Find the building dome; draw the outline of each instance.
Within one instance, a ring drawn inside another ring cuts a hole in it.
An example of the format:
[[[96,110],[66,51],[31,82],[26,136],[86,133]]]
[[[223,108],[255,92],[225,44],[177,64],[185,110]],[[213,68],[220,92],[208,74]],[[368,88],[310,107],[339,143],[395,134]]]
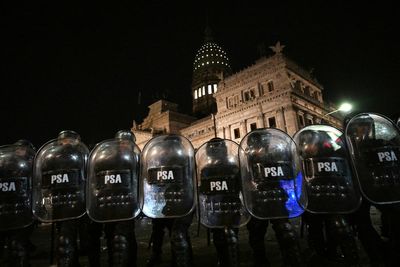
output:
[[[196,72],[203,69],[213,67],[228,69],[230,69],[229,59],[226,53],[219,45],[211,41],[209,41],[203,44],[196,54],[193,66],[193,71]]]

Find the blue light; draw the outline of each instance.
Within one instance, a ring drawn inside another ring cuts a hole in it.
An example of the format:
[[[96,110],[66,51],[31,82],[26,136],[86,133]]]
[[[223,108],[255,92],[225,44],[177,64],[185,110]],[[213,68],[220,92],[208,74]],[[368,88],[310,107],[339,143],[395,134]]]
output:
[[[288,217],[293,218],[301,215],[304,211],[304,210],[300,205],[298,199],[299,198],[300,200],[301,196],[302,188],[301,189],[302,174],[303,173],[299,172],[295,180],[280,180],[280,185],[281,187],[285,192],[288,197],[288,198],[285,204],[286,209],[288,213]],[[297,186],[294,185],[296,184]]]

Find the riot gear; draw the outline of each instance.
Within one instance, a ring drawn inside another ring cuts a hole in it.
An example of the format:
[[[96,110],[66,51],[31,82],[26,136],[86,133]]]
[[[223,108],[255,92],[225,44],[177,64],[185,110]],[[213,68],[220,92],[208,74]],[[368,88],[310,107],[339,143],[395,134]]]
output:
[[[6,261],[9,266],[28,266],[29,254],[29,245],[30,227],[33,223],[32,206],[31,202],[32,186],[32,170],[35,151],[33,146],[28,140],[20,140],[13,144],[0,147],[0,235],[6,242],[7,247],[6,251]]]
[[[249,133],[242,139],[239,150],[244,200],[246,208],[253,217],[247,225],[249,232],[249,240],[255,256],[255,266],[265,266],[267,262],[265,254],[264,235],[266,231],[268,224],[267,220],[271,219],[285,264],[291,266],[297,266],[302,264],[299,245],[296,233],[288,219],[300,216],[304,211],[303,207],[307,207],[306,197],[303,185],[303,179],[294,141],[285,133],[277,129],[258,129]]]
[[[242,202],[241,183],[240,171],[238,155],[238,145],[232,141],[218,138],[213,138],[198,149],[196,153],[199,204],[200,223],[206,227],[213,229],[214,236],[213,240],[217,250],[220,266],[238,266],[237,237],[237,228],[248,222],[250,217],[246,211]]]
[[[85,144],[80,140],[80,136],[75,131],[61,131],[56,140],[51,140],[40,148],[35,158],[33,174],[34,178],[33,203],[33,213],[41,222],[57,222],[59,229],[57,240],[57,262],[58,266],[79,266],[78,257],[77,239],[79,223],[78,218],[82,217],[85,213],[85,184],[86,178],[85,167],[89,151]]]
[[[191,266],[191,247],[188,233],[188,229],[192,219],[196,196],[196,189],[194,170],[194,150],[190,142],[182,136],[170,134],[155,137],[148,142],[143,149],[141,160],[141,175],[140,179],[141,201],[142,212],[147,216],[154,219],[173,219],[171,230],[171,245],[176,266]]]
[[[87,211],[90,218],[97,222],[107,222],[105,228],[107,239],[111,246],[110,248],[109,261],[110,265],[125,266],[136,264],[136,242],[134,230],[134,219],[139,213],[138,182],[140,151],[138,147],[134,142],[134,135],[129,131],[120,131],[116,134],[114,139],[104,141],[98,144],[90,153],[88,165],[88,180]]]
[[[356,264],[358,260],[356,243],[345,214],[353,212],[360,206],[361,197],[353,181],[350,165],[347,158],[347,152],[341,132],[337,129],[326,125],[311,125],[300,130],[294,135],[294,139],[298,146],[298,152],[303,165],[305,181],[305,187],[307,192],[308,202],[306,209],[309,214],[305,214],[303,217],[307,225],[308,233],[309,246],[319,254],[323,254],[330,253],[336,256],[336,243],[340,247],[346,261],[352,264]],[[331,238],[325,241],[325,237]]]

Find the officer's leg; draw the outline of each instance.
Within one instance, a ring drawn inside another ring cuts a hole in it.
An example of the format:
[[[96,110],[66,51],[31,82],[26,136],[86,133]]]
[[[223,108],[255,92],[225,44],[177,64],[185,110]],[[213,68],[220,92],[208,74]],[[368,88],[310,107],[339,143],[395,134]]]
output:
[[[239,266],[238,255],[238,239],[237,237],[238,233],[238,229],[228,228],[223,229],[212,229],[213,235],[213,241],[217,251],[219,266],[222,267]]]
[[[393,204],[380,208],[383,216],[387,218],[388,229],[388,233],[390,249],[390,253],[388,263],[389,266],[398,266],[400,261],[400,257],[399,253],[400,249],[400,204]]]
[[[192,221],[193,213],[185,217],[177,219],[175,219],[171,230],[171,246],[173,255],[174,263],[175,267],[183,267],[192,266],[192,251],[190,239],[188,229]]]
[[[104,231],[106,240],[107,248],[108,262],[108,266],[113,266],[113,240],[116,224],[117,223],[114,222],[110,223],[105,223],[104,226]]]
[[[135,223],[134,219],[129,221],[117,222],[115,227],[114,234],[112,241],[113,257],[113,266],[136,266],[137,254],[137,244],[135,234]]]
[[[92,221],[88,223],[87,234],[87,240],[88,244],[87,251],[89,262],[90,267],[100,266],[101,246],[101,240],[103,224]]]
[[[152,254],[147,262],[147,267],[155,266],[156,265],[162,262],[161,253],[162,255],[162,249],[164,234],[165,223],[167,219],[152,219],[152,231],[151,238],[152,250]]]
[[[7,260],[8,266],[19,267],[25,266],[29,266],[29,237],[30,232],[28,228],[16,230],[9,232],[8,246],[7,253]]]
[[[247,228],[249,232],[249,244],[253,251],[254,259],[254,266],[270,266],[270,265],[267,259],[266,254],[264,240],[268,226],[268,220],[260,220],[252,217],[248,223]]]
[[[340,247],[346,263],[353,266],[358,264],[359,260],[357,247],[355,239],[351,228],[348,222],[344,216],[338,215],[332,215],[328,216],[326,220],[327,230],[329,232],[329,236],[331,240],[334,244],[334,246],[339,245]]]
[[[70,220],[61,223],[57,243],[57,260],[58,266],[66,267],[73,266],[79,266],[78,254],[77,243],[77,220]]]
[[[315,253],[321,256],[325,255],[326,250],[325,252],[326,247],[325,244],[324,231],[323,220],[321,216],[309,213],[310,212],[304,212],[302,217],[305,224],[306,224],[307,230],[307,239],[309,248]]]
[[[372,206],[364,198],[360,207],[356,212],[351,215],[351,217],[357,229],[358,237],[360,241],[372,264],[383,262],[384,257],[383,256],[383,242],[381,238],[373,226],[370,215],[370,207]]]
[[[303,262],[301,256],[301,252],[297,234],[294,228],[291,224],[288,219],[277,219],[275,220],[271,220],[273,229],[274,229],[280,248],[285,266],[302,266]]]

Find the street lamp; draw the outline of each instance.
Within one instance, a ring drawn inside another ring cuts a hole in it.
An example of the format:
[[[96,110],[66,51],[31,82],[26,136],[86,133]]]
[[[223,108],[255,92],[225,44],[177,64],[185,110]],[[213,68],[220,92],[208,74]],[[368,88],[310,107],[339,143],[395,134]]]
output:
[[[352,109],[352,105],[348,103],[344,103],[342,104],[341,104],[339,108],[335,110],[324,115],[325,116],[329,115],[338,111],[347,112],[348,112]]]

